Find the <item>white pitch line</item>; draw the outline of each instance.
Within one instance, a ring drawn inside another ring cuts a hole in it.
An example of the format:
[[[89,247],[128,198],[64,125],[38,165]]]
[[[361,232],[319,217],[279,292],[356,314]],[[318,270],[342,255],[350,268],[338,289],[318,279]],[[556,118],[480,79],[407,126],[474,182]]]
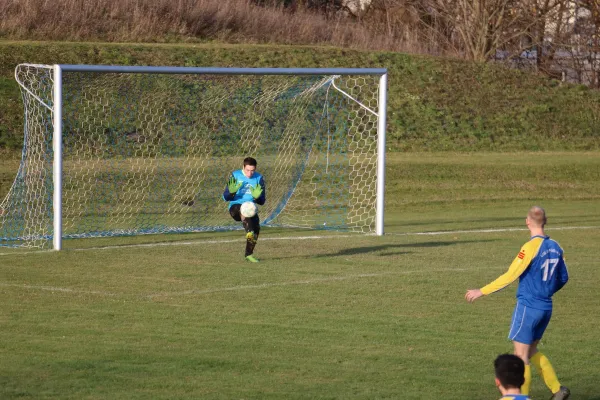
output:
[[[125,245],[118,245],[97,247],[81,248],[66,250],[69,251],[79,251],[102,250],[122,249],[131,248],[157,247],[166,246],[183,246],[209,244],[218,244],[242,242],[246,239],[221,239],[199,240],[183,242],[162,242]],[[328,236],[323,236],[273,237],[261,238],[261,241],[290,240],[306,240],[330,238],[345,238],[352,237],[352,235],[330,235]],[[55,250],[37,250],[39,251],[3,253],[0,253],[0,256],[19,255],[46,253],[51,253]],[[354,237],[358,237],[357,233]]]
[[[164,242],[141,244],[108,246],[74,249],[73,251],[104,250],[127,248],[144,247],[175,246],[183,246],[205,244],[219,244],[230,243],[245,242],[245,239],[226,239],[220,240],[217,239],[213,240],[201,240],[185,242]],[[352,237],[352,235],[330,235],[328,236],[319,236],[275,237],[269,237],[265,238],[261,237],[260,241],[298,240],[308,240],[330,238],[345,238]]]
[[[306,285],[318,283],[323,283],[353,279],[376,277],[391,275],[402,275],[416,273],[457,272],[467,271],[467,268],[444,268],[446,269],[428,270],[398,271],[377,273],[348,275],[344,276],[336,276],[324,278],[319,278],[306,280],[271,283],[266,283],[254,285],[241,285],[229,287],[208,289],[195,289],[178,292],[163,293],[159,293],[148,295],[147,298],[167,297],[193,295],[210,294],[220,292],[224,292],[244,290],[259,289],[274,287],[297,285]]]
[[[183,242],[165,242],[138,244],[105,246],[74,249],[68,250],[69,251],[111,250],[118,249],[170,246],[182,246],[212,244],[219,244],[243,242],[245,239],[224,239],[222,240],[214,239],[212,240],[199,240]],[[386,233],[385,236],[427,236],[460,234],[465,233],[497,233],[519,231],[527,231],[527,228],[491,228],[487,229],[460,230],[448,231],[419,232],[399,233]],[[268,241],[299,240],[310,240],[333,239],[356,237],[362,237],[357,233],[352,235],[324,235],[302,236],[274,237],[261,237],[261,242]],[[545,228],[549,231],[556,230],[573,230],[600,229],[600,226],[574,226],[570,227],[561,227]],[[0,253],[0,256],[21,255],[48,253],[54,252],[54,250],[37,250],[39,251],[24,252]],[[374,237],[372,233],[363,236]]]
[[[4,283],[0,282],[0,286],[5,287],[16,287],[24,289],[40,290],[44,291],[59,292],[81,294],[90,294],[108,296],[116,296],[116,294],[107,292],[97,291],[89,291],[58,287],[46,286],[41,286],[25,284],[14,284]]]
[[[206,289],[195,289],[177,292],[161,293],[150,294],[142,297],[152,299],[162,297],[167,297],[208,294],[223,292],[258,289],[296,285],[306,285],[331,282],[391,275],[404,275],[418,273],[460,272],[469,270],[469,268],[443,268],[445,269],[429,270],[395,271],[337,276],[296,281],[292,281],[272,283],[266,283],[254,285],[241,285],[229,287]],[[23,289],[80,294],[89,294],[107,296],[125,296],[128,294],[121,294],[99,291],[89,291],[58,287],[21,284],[0,283],[0,287],[15,287]]]
[[[53,252],[53,250],[38,250],[34,251],[26,251],[20,252],[22,251],[17,251],[10,253],[0,253],[0,256],[20,255],[28,255],[33,254],[48,253]]]
[[[492,228],[488,229],[461,230],[449,231],[439,231],[427,232],[405,233],[388,233],[385,235],[402,236],[412,236],[453,234],[468,233],[496,233],[518,231],[527,231],[529,228]],[[600,226],[577,226],[573,227],[562,227],[544,228],[548,231],[555,230],[575,230],[596,229],[600,229]]]

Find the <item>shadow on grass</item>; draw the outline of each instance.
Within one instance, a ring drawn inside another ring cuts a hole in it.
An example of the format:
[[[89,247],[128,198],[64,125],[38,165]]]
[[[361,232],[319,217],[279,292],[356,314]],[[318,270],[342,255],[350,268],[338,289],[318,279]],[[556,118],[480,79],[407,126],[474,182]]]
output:
[[[392,244],[363,247],[358,247],[343,249],[336,253],[321,254],[313,257],[315,258],[337,256],[342,256],[363,254],[382,251],[389,251],[381,255],[384,256],[412,253],[413,252],[388,252],[395,249],[426,248],[432,248],[471,243],[478,243],[491,242],[496,240],[491,239],[489,240],[456,241],[441,241],[417,243],[399,244]]]
[[[393,251],[399,249],[424,248],[432,248],[472,243],[483,243],[497,241],[493,238],[488,240],[455,241],[441,241],[418,243],[396,244],[390,244],[361,247],[355,247],[343,249],[337,252],[310,255],[309,258],[323,258],[341,256],[347,256],[373,253],[386,251],[379,256],[395,256],[414,253],[414,251]],[[301,257],[308,257],[304,254],[298,254],[287,257],[278,257],[272,259],[287,259]]]

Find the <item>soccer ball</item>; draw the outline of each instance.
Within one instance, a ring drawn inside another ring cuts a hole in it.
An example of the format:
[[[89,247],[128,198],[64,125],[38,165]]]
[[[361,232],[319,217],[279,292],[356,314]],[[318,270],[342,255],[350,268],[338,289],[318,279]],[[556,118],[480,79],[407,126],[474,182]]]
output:
[[[246,218],[251,218],[255,216],[257,212],[257,207],[255,203],[253,202],[244,202],[241,206],[240,211],[241,215]]]

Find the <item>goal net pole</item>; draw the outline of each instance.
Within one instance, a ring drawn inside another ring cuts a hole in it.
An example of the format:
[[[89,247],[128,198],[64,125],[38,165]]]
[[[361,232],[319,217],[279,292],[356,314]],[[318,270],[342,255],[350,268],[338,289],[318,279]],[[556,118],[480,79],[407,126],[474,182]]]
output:
[[[377,136],[377,180],[376,193],[377,197],[376,202],[376,225],[375,229],[376,235],[380,236],[384,235],[384,206],[385,184],[385,149],[386,121],[387,97],[387,72],[381,75],[379,82],[379,98],[378,109],[379,113],[378,117]]]
[[[53,76],[54,85],[53,90],[53,136],[52,140],[53,156],[53,213],[53,250],[62,250],[62,191],[63,187],[62,180],[63,175],[62,166],[63,155],[62,154],[62,136],[63,132],[62,125],[62,69],[60,65],[54,65]]]

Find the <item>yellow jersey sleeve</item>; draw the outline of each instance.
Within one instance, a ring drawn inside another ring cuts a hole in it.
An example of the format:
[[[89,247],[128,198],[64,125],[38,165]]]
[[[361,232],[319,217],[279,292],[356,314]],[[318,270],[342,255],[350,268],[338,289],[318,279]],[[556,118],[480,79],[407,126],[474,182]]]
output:
[[[484,295],[488,295],[504,288],[519,278],[529,265],[536,254],[542,242],[542,238],[534,238],[522,246],[518,254],[511,264],[507,272],[497,278],[497,279],[480,289]]]

